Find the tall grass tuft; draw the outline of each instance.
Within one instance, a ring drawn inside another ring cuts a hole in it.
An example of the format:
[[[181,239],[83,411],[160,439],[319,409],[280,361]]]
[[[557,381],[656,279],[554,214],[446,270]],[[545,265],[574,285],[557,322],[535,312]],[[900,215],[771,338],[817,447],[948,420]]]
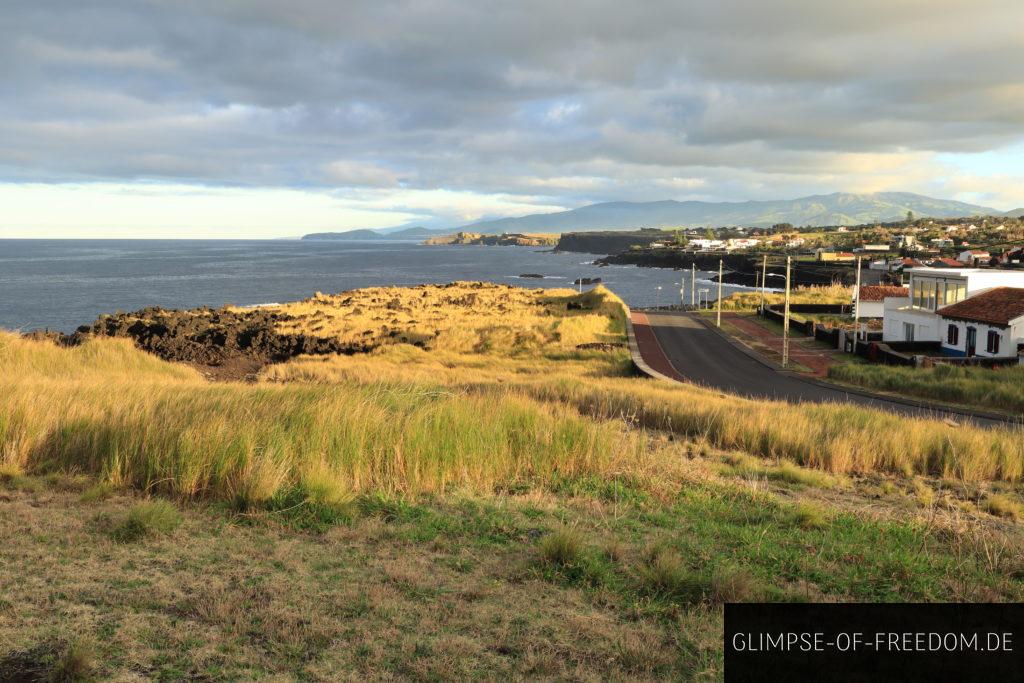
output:
[[[128,543],[136,541],[147,536],[160,535],[166,535],[171,533],[181,524],[181,515],[175,506],[166,500],[155,499],[137,504],[131,508],[123,521],[111,530],[111,535],[117,542]]]
[[[94,474],[112,485],[181,496],[221,498],[245,505],[261,503],[289,491],[299,490],[318,503],[341,503],[354,494],[371,491],[407,495],[461,488],[483,492],[521,483],[532,485],[582,475],[610,475],[636,452],[636,444],[608,424],[595,423],[564,407],[542,403],[514,391],[488,395],[430,385],[388,383],[325,385],[209,384],[190,371],[168,365],[115,341],[90,342],[87,359],[77,352],[7,336],[2,338],[9,357],[57,357],[56,365],[40,362],[4,366],[0,387],[0,446],[4,461],[30,472],[71,471]],[[74,354],[71,363],[61,354]]]
[[[584,547],[583,539],[577,531],[570,529],[562,529],[553,532],[544,537],[541,541],[538,548],[540,558],[543,563],[557,567],[564,567],[579,563],[583,557]]]
[[[572,405],[585,414],[600,418],[628,416],[630,421],[641,426],[699,438],[718,447],[791,462],[837,474],[883,472],[907,476],[917,474],[968,480],[1020,480],[1024,474],[1024,435],[1017,429],[985,429],[968,426],[950,426],[938,420],[912,418],[847,404],[810,404],[794,405],[783,402],[746,399],[695,386],[675,387],[666,384],[620,379],[596,379],[585,382],[563,377],[541,382],[520,385],[528,394],[551,401]]]

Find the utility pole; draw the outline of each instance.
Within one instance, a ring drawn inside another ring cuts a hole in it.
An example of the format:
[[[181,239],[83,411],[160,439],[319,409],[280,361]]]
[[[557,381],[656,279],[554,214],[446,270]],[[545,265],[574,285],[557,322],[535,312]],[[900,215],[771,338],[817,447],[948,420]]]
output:
[[[764,254],[763,257],[761,279],[761,296],[760,307],[763,314],[765,304],[766,284],[766,276],[767,254]]]
[[[717,305],[716,326],[721,327],[722,299],[722,289],[723,267],[723,259],[720,259],[719,266],[718,288],[717,297]]]
[[[854,301],[855,331],[855,338],[860,339],[860,326],[859,322],[860,304],[861,274],[861,257],[858,255],[857,260],[856,283]]]
[[[789,354],[789,333],[790,311],[790,286],[791,256],[787,256],[786,267],[786,279],[785,288],[784,311],[783,337],[782,364],[784,368],[788,366]]]
[[[691,307],[695,306],[695,284],[696,280],[695,275],[696,270],[694,261],[691,264],[691,289],[690,293]]]

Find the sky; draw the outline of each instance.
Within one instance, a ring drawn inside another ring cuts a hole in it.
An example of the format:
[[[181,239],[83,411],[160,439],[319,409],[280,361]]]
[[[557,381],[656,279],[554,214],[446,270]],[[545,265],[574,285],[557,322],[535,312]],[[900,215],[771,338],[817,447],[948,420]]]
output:
[[[344,0],[10,0],[0,15],[0,237],[287,237],[315,231],[414,225],[453,228],[479,219],[562,210],[602,201],[777,199],[832,192],[909,191],[1009,210],[1024,205],[1024,7],[1018,0],[865,0],[850,2],[755,0],[558,0]]]

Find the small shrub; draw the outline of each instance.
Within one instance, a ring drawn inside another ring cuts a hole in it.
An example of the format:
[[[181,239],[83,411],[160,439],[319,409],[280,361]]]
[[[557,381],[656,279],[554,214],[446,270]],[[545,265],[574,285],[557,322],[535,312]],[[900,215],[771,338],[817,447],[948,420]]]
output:
[[[589,550],[576,530],[562,529],[551,533],[542,539],[538,547],[539,562],[545,569],[545,578],[572,586],[584,586],[597,587],[606,583],[611,570],[608,556]]]
[[[584,543],[579,533],[571,529],[562,529],[549,534],[542,539],[538,548],[541,562],[549,566],[564,567],[580,564],[584,555]]]
[[[990,494],[983,503],[983,509],[990,514],[1000,517],[1008,518],[1013,520],[1024,518],[1024,507],[1020,503],[1005,495],[1001,494]]]
[[[757,600],[764,595],[764,588],[755,576],[748,571],[737,567],[724,567],[718,569],[713,573],[710,584],[712,598],[717,602],[730,603],[746,602]]]
[[[642,587],[647,593],[663,598],[691,604],[699,602],[711,591],[707,580],[688,568],[677,554],[659,549],[649,554],[647,563],[638,570]]]
[[[803,503],[795,506],[790,513],[790,521],[795,525],[807,530],[824,528],[828,523],[827,517],[823,511],[816,507],[808,504]]]
[[[379,518],[386,522],[405,522],[414,521],[424,516],[424,509],[400,498],[396,498],[382,493],[363,495],[356,500],[356,507],[363,516]]]
[[[22,477],[24,473],[23,469],[14,463],[4,461],[0,463],[0,483],[7,484],[16,479]]]
[[[79,499],[83,503],[93,503],[102,501],[111,497],[115,490],[113,485],[109,482],[100,482],[84,490]]]
[[[164,500],[150,500],[135,505],[129,512],[125,519],[112,530],[111,534],[116,541],[124,543],[132,542],[151,535],[164,535],[172,533],[181,522],[181,515],[175,506]]]
[[[622,543],[617,540],[611,540],[604,545],[603,552],[605,558],[612,562],[621,562],[625,556],[626,550]]]
[[[934,490],[920,479],[913,482],[913,494],[917,502],[923,507],[930,507],[936,502],[936,495]]]
[[[93,645],[89,642],[82,639],[77,639],[69,642],[59,650],[47,680],[56,683],[77,683],[91,680],[95,677],[96,659]]]
[[[784,462],[776,469],[768,472],[769,477],[778,480],[817,488],[828,489],[839,488],[842,483],[840,479],[821,471],[804,468],[790,462]]]

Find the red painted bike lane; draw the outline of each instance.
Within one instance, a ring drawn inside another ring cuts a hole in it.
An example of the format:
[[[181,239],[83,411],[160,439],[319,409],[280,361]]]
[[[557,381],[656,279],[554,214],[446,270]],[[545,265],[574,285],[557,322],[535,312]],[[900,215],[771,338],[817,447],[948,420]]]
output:
[[[637,311],[632,311],[631,316],[636,340],[640,353],[644,360],[652,369],[678,381],[687,381],[673,366],[665,354],[653,330],[645,313]]]

